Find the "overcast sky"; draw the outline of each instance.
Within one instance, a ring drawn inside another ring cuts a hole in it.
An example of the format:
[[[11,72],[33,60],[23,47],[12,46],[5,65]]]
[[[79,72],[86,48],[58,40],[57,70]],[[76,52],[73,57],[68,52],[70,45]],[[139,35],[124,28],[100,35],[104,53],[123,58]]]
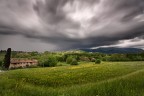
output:
[[[31,51],[45,51],[73,49],[86,48],[96,48],[101,46],[106,47],[127,47],[144,48],[144,0],[0,0],[0,49],[6,49],[9,47],[14,50]]]

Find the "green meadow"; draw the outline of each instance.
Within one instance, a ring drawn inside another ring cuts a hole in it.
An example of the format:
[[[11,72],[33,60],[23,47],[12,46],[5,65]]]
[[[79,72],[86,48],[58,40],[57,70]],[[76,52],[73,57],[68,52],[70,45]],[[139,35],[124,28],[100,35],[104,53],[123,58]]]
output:
[[[73,65],[53,67],[37,68],[30,68],[13,70],[2,72],[0,74],[0,96],[144,96],[144,62],[103,62],[100,64],[96,64],[92,62],[80,62],[79,65]]]

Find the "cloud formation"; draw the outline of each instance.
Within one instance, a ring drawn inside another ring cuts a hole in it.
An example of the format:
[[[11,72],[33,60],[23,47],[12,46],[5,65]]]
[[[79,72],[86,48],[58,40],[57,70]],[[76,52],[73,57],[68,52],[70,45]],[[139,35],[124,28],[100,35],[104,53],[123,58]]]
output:
[[[105,46],[118,45],[122,47],[133,47],[143,48],[144,43],[143,41],[144,31],[144,0],[0,0],[0,37],[6,38],[7,42],[3,40],[1,38],[0,44],[6,47],[6,43],[11,40],[7,37],[16,36],[14,37],[20,40],[12,40],[15,41],[10,47],[14,48],[18,47],[23,50],[24,46],[22,48],[16,43],[23,43],[28,44],[31,39],[33,39],[33,42],[39,42],[37,43],[30,43],[35,46],[39,46],[35,50],[53,49],[58,50],[64,49],[68,49],[87,48],[92,47]],[[139,38],[135,43],[131,46],[131,40],[135,40],[135,38]],[[120,41],[126,41],[129,40],[130,42],[125,43]],[[43,43],[46,45],[41,49]],[[18,38],[23,35],[23,39]],[[28,48],[26,46],[24,50]],[[5,47],[0,47],[3,48]]]

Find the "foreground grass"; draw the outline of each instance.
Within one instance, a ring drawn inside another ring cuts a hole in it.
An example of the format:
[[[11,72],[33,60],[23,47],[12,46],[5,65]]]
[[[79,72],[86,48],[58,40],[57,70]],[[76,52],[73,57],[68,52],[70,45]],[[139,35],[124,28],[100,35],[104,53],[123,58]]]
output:
[[[1,96],[54,96],[144,96],[144,62],[115,62],[111,63],[105,63],[98,65],[96,65],[92,63],[83,63],[77,66],[70,66],[47,68],[43,68],[16,70],[10,71],[0,74],[0,92]]]

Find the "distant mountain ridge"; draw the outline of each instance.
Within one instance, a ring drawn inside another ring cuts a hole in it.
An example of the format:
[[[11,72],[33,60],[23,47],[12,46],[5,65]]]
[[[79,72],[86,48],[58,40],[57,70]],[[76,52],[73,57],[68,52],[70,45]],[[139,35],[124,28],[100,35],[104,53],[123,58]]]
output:
[[[96,52],[109,54],[118,53],[137,53],[144,52],[144,50],[137,48],[119,48],[111,47],[107,47],[109,48],[105,48],[91,49],[88,48],[84,49],[79,49],[86,52]]]

